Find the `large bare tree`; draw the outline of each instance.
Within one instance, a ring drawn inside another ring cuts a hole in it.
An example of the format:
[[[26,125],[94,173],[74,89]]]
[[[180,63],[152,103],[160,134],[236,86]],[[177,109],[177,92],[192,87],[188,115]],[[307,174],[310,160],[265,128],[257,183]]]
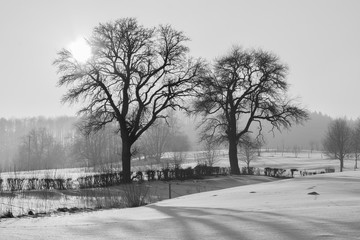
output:
[[[295,105],[292,100],[287,98],[288,85],[286,81],[287,69],[286,65],[282,64],[277,56],[271,53],[260,50],[244,50],[239,47],[234,47],[228,54],[215,60],[213,65],[199,80],[199,86],[196,99],[194,105],[195,113],[202,114],[203,138],[216,135],[220,141],[227,141],[229,145],[229,157],[232,174],[240,174],[238,163],[237,150],[238,143],[242,136],[249,132],[252,124],[257,122],[258,126],[258,133],[261,134],[262,126],[261,122],[266,121],[270,122],[274,128],[289,127],[294,123],[298,123],[308,118],[307,111]]]
[[[327,153],[329,155],[340,161],[340,172],[344,171],[343,170],[344,164],[344,159],[351,153],[352,149],[352,131],[345,119],[336,119],[329,124],[328,130],[325,137],[323,141],[323,145],[324,149]]]
[[[95,28],[91,37],[88,41],[92,49],[93,57],[83,65],[75,60],[71,52],[65,49],[59,52],[54,64],[58,67],[58,71],[61,75],[58,85],[68,87],[68,92],[63,96],[63,101],[73,103],[82,99],[84,106],[78,113],[88,117],[87,127],[90,131],[99,129],[108,123],[117,121],[122,141],[122,168],[125,181],[131,181],[131,147],[140,136],[159,118],[166,118],[166,109],[182,108],[182,100],[192,89],[192,79],[197,75],[201,65],[200,61],[190,59],[187,55],[189,49],[185,45],[188,39],[183,32],[175,30],[170,25],[148,28],[138,24],[137,20],[132,18],[125,18],[99,25]]]

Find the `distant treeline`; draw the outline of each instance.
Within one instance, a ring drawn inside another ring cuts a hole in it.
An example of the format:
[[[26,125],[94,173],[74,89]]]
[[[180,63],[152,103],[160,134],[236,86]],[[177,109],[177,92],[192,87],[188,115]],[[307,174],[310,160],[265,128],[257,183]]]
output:
[[[27,170],[92,166],[112,162],[119,162],[121,154],[121,140],[116,125],[111,125],[97,133],[86,135],[78,129],[80,118],[63,116],[54,118],[39,117],[18,119],[0,119],[0,171]],[[169,151],[181,152],[191,150],[203,150],[203,145],[198,141],[199,137],[196,128],[196,119],[189,119],[183,114],[176,112],[168,122],[160,121],[151,128],[135,145],[133,151],[133,157],[159,160],[164,152]],[[322,141],[332,118],[319,112],[311,112],[309,120],[302,125],[294,126],[289,130],[271,132],[268,124],[263,123],[263,134],[265,142],[263,148],[275,149],[288,151],[293,149],[322,150]],[[256,129],[252,130],[256,134]]]
[[[276,149],[280,151],[291,151],[295,148],[301,150],[322,150],[322,142],[330,122],[334,119],[329,116],[324,114],[320,112],[311,112],[309,115],[309,120],[302,125],[294,125],[289,129],[283,129],[280,133],[276,128],[272,133],[270,124],[263,122],[263,128],[262,132],[265,143],[262,147],[272,149]],[[198,143],[198,137],[195,130],[196,123],[196,119],[191,121],[189,120],[183,122],[187,123],[184,126],[192,143]],[[258,130],[257,125],[252,127],[253,137],[257,134]],[[195,149],[200,150],[201,145],[195,145]],[[350,121],[349,120],[350,124],[354,121]]]
[[[82,120],[76,117],[63,117],[51,118],[37,117],[35,118],[13,119],[0,119],[0,171],[16,171],[60,168],[77,167],[89,167],[100,166],[107,163],[117,163],[121,161],[121,140],[117,125],[110,124],[98,132],[89,134],[84,131],[81,126]],[[159,161],[162,155],[166,151],[172,151],[181,152],[190,150],[190,144],[187,135],[182,133],[175,117],[172,117],[171,121],[167,122],[160,120],[146,132],[134,147],[132,153],[135,158],[144,159],[154,159]]]

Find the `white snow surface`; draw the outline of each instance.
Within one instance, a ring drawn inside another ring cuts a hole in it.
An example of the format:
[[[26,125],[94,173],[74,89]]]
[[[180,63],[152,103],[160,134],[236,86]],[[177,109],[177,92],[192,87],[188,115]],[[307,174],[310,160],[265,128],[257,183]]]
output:
[[[164,201],[138,208],[116,209],[71,214],[55,215],[46,217],[32,218],[0,219],[0,240],[15,239],[161,239],[252,239],[350,239],[360,239],[360,171],[356,172],[348,172],[318,175],[244,186],[190,195]],[[318,195],[308,195],[315,191]]]

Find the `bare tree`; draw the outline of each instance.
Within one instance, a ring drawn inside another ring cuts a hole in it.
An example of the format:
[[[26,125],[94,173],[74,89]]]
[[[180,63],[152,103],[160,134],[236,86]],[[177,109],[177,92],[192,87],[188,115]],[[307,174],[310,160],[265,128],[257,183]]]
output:
[[[350,154],[352,149],[351,142],[351,137],[352,132],[345,119],[336,119],[329,124],[328,130],[325,137],[323,141],[323,145],[324,149],[328,155],[337,159],[340,161],[340,172],[344,171],[343,170],[344,164],[344,159]]]
[[[358,119],[356,123],[355,127],[352,132],[352,150],[354,154],[355,158],[354,170],[358,168],[357,164],[360,153],[360,119]]]
[[[173,112],[169,112],[168,115],[169,116],[167,120],[159,119],[145,132],[141,138],[138,143],[139,147],[138,146],[139,151],[144,157],[146,159],[149,157],[154,159],[159,162],[164,152],[169,148],[171,139],[175,134],[175,130],[177,126],[177,121],[175,117]]]
[[[249,173],[250,163],[257,159],[257,155],[257,145],[256,147],[257,142],[251,138],[248,134],[245,134],[240,140],[238,146],[239,146],[239,150],[240,160],[244,162],[246,164],[248,173]]]
[[[64,167],[65,151],[64,147],[59,141],[55,140],[53,136],[47,129],[43,128],[33,128],[27,135],[23,137],[18,150],[18,169],[25,170],[44,169]]]
[[[174,166],[178,166],[178,167],[182,164],[186,157],[186,153],[185,152],[189,151],[190,147],[189,139],[188,136],[183,133],[179,131],[175,130],[175,131],[171,136],[169,140],[169,142],[168,151],[172,153],[172,159]]]
[[[99,25],[94,29],[92,36],[88,42],[92,49],[93,57],[84,64],[77,62],[70,51],[64,49],[58,53],[58,57],[54,63],[57,67],[60,75],[59,86],[65,86],[69,88],[68,92],[63,96],[63,102],[75,103],[82,99],[84,106],[78,114],[88,117],[87,130],[92,131],[100,130],[104,125],[114,121],[118,123],[119,131],[122,141],[122,168],[125,182],[131,182],[131,147],[148,128],[159,118],[167,118],[166,110],[170,108],[174,109],[183,107],[182,99],[193,89],[192,80],[201,68],[201,61],[194,61],[187,57],[188,49],[184,44],[188,39],[183,32],[175,30],[169,25],[152,28],[146,28],[138,24],[137,20],[132,18],[126,18]]]
[[[311,155],[315,149],[316,145],[316,142],[312,140],[309,142],[310,151]]]
[[[121,151],[121,141],[119,136],[115,132],[114,124],[110,125],[110,124],[102,129],[96,132],[87,133],[84,129],[80,121],[77,125],[77,132],[76,137],[72,146],[72,153],[76,160],[85,163],[85,167],[93,167],[97,166],[102,167],[107,167],[103,164],[112,163],[117,161]]]
[[[293,147],[293,151],[295,159],[296,158],[298,158],[298,156],[301,151],[301,150],[300,146],[299,146],[295,144]]]
[[[257,150],[257,156],[260,157],[261,155],[262,148],[265,144],[265,141],[263,137],[260,136],[256,138],[255,141],[255,146]]]
[[[307,119],[308,113],[303,109],[295,105],[292,100],[287,98],[286,93],[288,89],[288,85],[286,81],[287,68],[274,54],[259,50],[244,50],[238,47],[234,47],[230,53],[216,60],[213,67],[200,77],[199,81],[200,87],[199,86],[194,106],[194,112],[202,115],[203,119],[201,125],[203,128],[202,136],[215,135],[222,141],[227,141],[229,144],[229,156],[231,171],[232,174],[240,174],[237,155],[237,146],[239,141],[244,135],[250,131],[250,127],[253,123],[257,123],[258,127],[258,133],[261,134],[262,128],[261,121],[267,121],[271,123],[273,127],[278,129],[290,127],[294,122],[299,123],[303,120]]]
[[[218,161],[219,149],[218,151],[219,145],[219,144],[216,140],[215,142],[214,138],[211,136],[203,140],[203,144],[204,152],[203,154],[205,158],[205,164],[211,167]]]

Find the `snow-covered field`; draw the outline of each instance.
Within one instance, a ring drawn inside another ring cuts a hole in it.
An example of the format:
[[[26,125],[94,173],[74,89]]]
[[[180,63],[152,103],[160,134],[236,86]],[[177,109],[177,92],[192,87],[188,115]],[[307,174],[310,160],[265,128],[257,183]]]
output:
[[[337,171],[339,171],[339,160],[329,158],[323,152],[317,151],[311,152],[305,150],[297,153],[296,155],[292,152],[284,152],[273,150],[268,150],[270,151],[263,150],[260,157],[256,157],[249,165],[253,167],[264,168],[268,167],[273,168],[277,168],[290,169],[295,168],[299,170],[322,170],[326,168],[333,168]],[[195,167],[199,162],[199,156],[201,156],[203,152],[200,151],[196,152],[188,152],[183,154],[184,159],[181,166],[185,168],[190,166]],[[218,150],[214,166],[229,167],[229,159],[227,150]],[[345,159],[344,164],[344,171],[350,170],[354,170],[354,159]],[[137,166],[136,169],[143,170],[156,166],[152,165],[146,165],[144,166]],[[246,167],[245,163],[241,161],[239,156],[239,167]],[[169,153],[164,156],[171,160],[173,154]],[[300,171],[295,174],[299,175]],[[136,160],[133,161],[136,165]]]
[[[250,166],[262,168],[268,167],[288,169],[295,168],[302,170],[311,170],[329,168],[334,168],[337,172],[339,169],[339,160],[331,159],[321,152],[315,152],[311,153],[307,151],[299,152],[296,157],[295,154],[291,152],[283,152],[272,150],[268,151],[263,151],[260,156],[251,162]],[[91,168],[68,168],[66,169],[55,169],[19,172],[4,172],[0,173],[0,177],[4,179],[11,177],[33,178],[34,177],[41,178],[39,177],[60,178],[70,178],[75,179],[82,176],[91,175],[95,173]],[[182,154],[182,158],[183,158],[181,166],[185,168],[190,166],[194,167],[199,163],[205,163],[198,157],[204,152],[198,151],[196,152],[186,152]],[[140,163],[136,158],[132,162],[134,172],[139,170],[141,171],[145,171],[149,169],[161,169],[164,164],[146,164],[145,160]],[[214,166],[229,167],[229,160],[227,150],[218,150]],[[344,170],[353,170],[354,164],[354,160],[350,159],[346,159],[344,163]],[[166,153],[163,157],[169,159],[170,167],[172,164],[171,159],[173,155],[172,153]],[[246,167],[245,163],[239,160],[239,167]]]
[[[8,193],[0,193],[0,217],[10,210],[15,216],[27,214],[30,209],[36,213],[43,212],[50,212],[60,208],[68,207],[87,208],[93,208],[99,206],[105,207],[116,206],[119,204],[119,197],[122,191],[121,186],[109,189],[88,191],[84,192],[74,189],[74,191],[39,191]],[[316,170],[327,168],[331,168],[338,169],[339,161],[329,159],[320,152],[303,152],[295,156],[294,153],[288,152],[264,151],[259,158],[251,162],[251,166],[262,168],[268,167],[289,169],[294,168],[301,170]],[[238,182],[234,177],[231,181],[222,182],[219,186],[214,182],[178,183],[172,185],[173,197],[194,193],[231,187],[254,183],[259,180],[250,179],[248,176],[244,181],[240,177]],[[94,174],[94,170],[83,168],[75,168],[73,169],[43,170],[39,171],[1,173],[0,176],[3,180],[9,177],[33,178],[32,177],[66,178],[70,177],[74,179],[89,174]],[[150,202],[168,198],[168,192],[169,186],[161,182],[159,183],[155,182],[150,184]],[[183,155],[184,159],[182,167],[195,166],[199,161],[199,156],[203,156],[201,152],[190,152]],[[219,151],[214,165],[225,167],[229,167],[228,157],[225,150]],[[160,169],[162,166],[157,166],[139,165],[139,161],[133,160],[136,166],[134,170],[146,170],[152,167]],[[345,170],[348,171],[353,168],[354,160],[347,160],[345,163]],[[295,172],[295,177],[299,177],[300,171]],[[240,167],[245,167],[244,163],[240,161]],[[171,154],[168,154],[167,158],[171,160]]]
[[[84,213],[57,215],[40,218],[3,219],[0,223],[0,239],[7,239],[268,239],[360,239],[360,171],[318,175],[238,187],[190,195],[164,201],[138,208],[107,210]]]

